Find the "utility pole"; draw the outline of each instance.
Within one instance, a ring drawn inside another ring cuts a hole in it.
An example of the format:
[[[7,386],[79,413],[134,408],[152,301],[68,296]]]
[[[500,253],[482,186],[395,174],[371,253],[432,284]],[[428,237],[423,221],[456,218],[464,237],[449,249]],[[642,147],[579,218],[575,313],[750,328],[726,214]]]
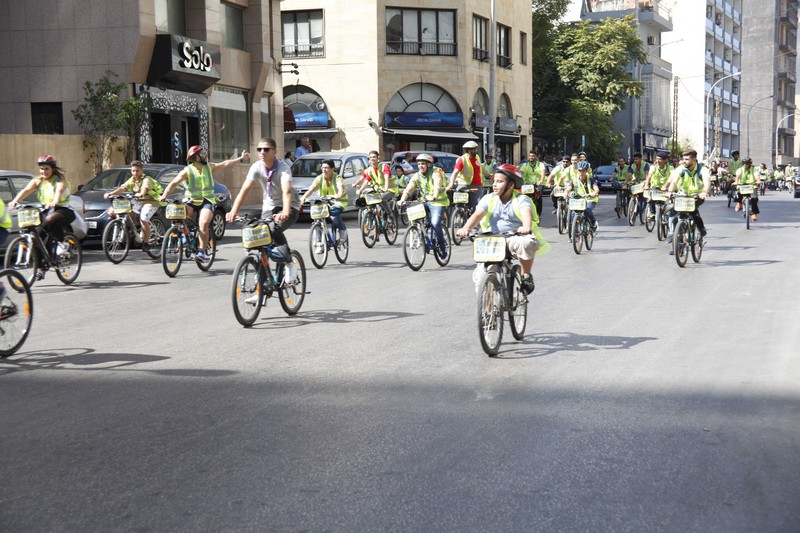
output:
[[[672,155],[681,155],[677,153],[678,151],[678,95],[679,77],[675,76],[674,81],[673,108],[672,133],[672,145],[671,149]]]

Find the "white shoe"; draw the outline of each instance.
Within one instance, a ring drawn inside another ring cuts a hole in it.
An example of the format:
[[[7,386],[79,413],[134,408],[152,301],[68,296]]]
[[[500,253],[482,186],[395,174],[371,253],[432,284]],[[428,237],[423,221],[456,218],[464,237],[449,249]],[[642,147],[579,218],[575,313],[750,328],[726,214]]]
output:
[[[69,248],[69,244],[61,242],[63,243],[58,243],[57,248],[57,256],[61,256],[67,252]]]
[[[259,294],[255,294],[244,300],[245,305],[246,304],[253,305],[253,306],[257,305],[257,304],[259,300]]]
[[[141,244],[143,241],[143,237],[141,232],[135,232],[134,236],[134,240],[136,244]]]
[[[288,288],[288,286],[292,286],[297,278],[298,271],[297,267],[294,262],[290,262],[287,266],[288,266],[288,276],[285,276],[285,284]]]
[[[485,266],[479,262],[474,270],[472,276],[473,281],[475,286],[475,290],[476,294],[478,293],[481,285],[487,273]]]

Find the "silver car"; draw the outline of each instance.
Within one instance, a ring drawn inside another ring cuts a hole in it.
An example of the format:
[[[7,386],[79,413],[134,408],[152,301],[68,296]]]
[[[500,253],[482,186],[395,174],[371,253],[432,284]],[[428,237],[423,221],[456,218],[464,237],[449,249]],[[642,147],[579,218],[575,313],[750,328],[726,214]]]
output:
[[[314,152],[302,156],[295,161],[291,167],[292,175],[292,184],[301,197],[310,187],[314,179],[322,173],[321,166],[324,160],[334,160],[335,172],[344,178],[345,187],[348,197],[347,211],[356,209],[355,202],[356,196],[353,184],[362,174],[369,164],[367,153],[343,152]],[[307,213],[309,208],[309,201],[301,206],[301,213]],[[318,197],[316,191],[311,198]]]

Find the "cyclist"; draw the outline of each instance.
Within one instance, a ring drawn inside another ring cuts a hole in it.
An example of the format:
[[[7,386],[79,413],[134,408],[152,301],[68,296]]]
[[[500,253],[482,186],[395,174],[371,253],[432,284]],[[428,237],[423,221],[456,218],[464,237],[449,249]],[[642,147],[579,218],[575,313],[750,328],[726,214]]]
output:
[[[617,163],[610,179],[612,183],[613,188],[618,191],[622,187],[621,180],[625,180],[627,176],[628,165],[624,156],[619,155],[617,159]],[[620,207],[616,205],[615,210],[618,214]],[[619,191],[617,194],[621,194]]]
[[[737,149],[731,153],[731,157],[727,164],[728,176],[728,181],[731,182],[733,176],[735,176],[739,169],[743,167],[743,162],[740,158],[740,153]]]
[[[14,209],[20,201],[36,190],[38,201],[48,210],[42,227],[50,242],[45,244],[51,249],[54,258],[59,252],[67,251],[65,246],[58,246],[64,238],[67,226],[75,220],[76,214],[69,206],[71,187],[62,168],[58,167],[56,159],[50,155],[43,155],[37,159],[41,175],[32,179],[15,197],[8,205],[8,209]]]
[[[447,192],[451,191],[456,183],[460,186],[468,186],[478,190],[469,192],[469,206],[473,208],[477,206],[478,202],[482,195],[483,190],[482,169],[482,164],[480,158],[477,154],[478,148],[478,144],[474,141],[468,141],[463,144],[464,154],[457,159],[452,173],[446,188]],[[419,161],[419,155],[416,160]]]
[[[589,165],[588,178],[592,178],[593,174],[593,170],[591,166],[591,163],[589,163],[587,154],[583,151],[582,151],[578,153],[579,161],[584,161],[588,163]]]
[[[538,160],[538,153],[533,149],[528,152],[527,161],[519,166],[519,170],[523,176],[523,184],[527,185],[534,184],[539,189],[546,183],[547,173],[545,164]],[[541,214],[543,201],[541,197],[541,191],[539,191],[538,199],[534,197],[534,204],[537,209],[537,213]]]
[[[382,206],[386,214],[391,211],[390,203],[395,197],[397,193],[396,177],[392,175],[389,164],[384,164],[379,168],[380,154],[374,150],[369,152],[368,156],[369,160],[369,165],[364,171],[359,179],[354,182],[353,187],[359,187],[356,194],[360,195],[367,187],[371,186],[377,191],[381,193],[382,199]]]
[[[629,166],[625,183],[627,185],[635,184],[644,182],[651,168],[649,163],[642,161],[642,153],[633,153],[633,163]],[[645,202],[643,195],[639,194],[638,197],[637,211],[640,212],[645,208]]]
[[[672,193],[677,190],[688,195],[699,195],[696,206],[702,205],[710,190],[710,172],[708,168],[697,161],[697,152],[693,150],[687,150],[682,153],[682,164],[674,170],[668,182],[668,192]],[[706,237],[707,231],[697,208],[692,216],[702,237]],[[670,229],[666,243],[671,244],[675,222],[674,213],[670,220]],[[670,246],[670,254],[674,252]]]
[[[535,255],[541,255],[551,247],[540,233],[538,225],[539,219],[530,198],[516,192],[523,184],[524,179],[520,171],[514,165],[504,164],[498,166],[493,178],[493,193],[482,198],[475,212],[457,232],[460,237],[466,237],[472,228],[480,223],[482,232],[503,233],[514,231],[516,235],[509,237],[507,243],[509,250],[519,261],[523,276],[521,288],[529,294],[534,290],[535,284],[531,273]]]
[[[273,241],[279,245],[287,245],[286,254],[288,260],[288,242],[283,232],[295,223],[299,215],[301,205],[299,195],[292,185],[292,177],[290,167],[281,159],[277,157],[276,150],[277,143],[273,138],[265,137],[259,140],[257,147],[259,159],[251,165],[246,178],[226,218],[230,222],[234,221],[239,209],[253,186],[257,183],[261,186],[263,192],[261,217],[265,218],[271,215],[274,223]]]
[[[565,175],[570,163],[570,156],[564,155],[560,163],[555,166],[547,178],[546,187],[566,187],[565,179]],[[557,206],[558,198],[551,195],[551,198],[553,206],[552,214],[557,214]]]
[[[340,230],[343,242],[347,242],[348,238],[346,228],[341,215],[347,204],[348,196],[344,184],[344,179],[335,172],[335,164],[333,160],[327,159],[322,161],[321,167],[322,173],[316,177],[308,189],[300,200],[300,205],[304,204],[314,191],[319,190],[319,195],[325,197],[330,197],[333,201],[330,211],[330,216],[334,227]]]
[[[566,187],[566,193],[568,197],[573,190],[580,196],[587,198],[587,205],[584,213],[587,219],[592,222],[594,231],[598,231],[599,225],[593,211],[596,206],[599,199],[599,186],[597,180],[589,177],[590,164],[585,161],[580,161],[576,164],[578,171],[578,177],[570,181]]]
[[[645,188],[655,188],[663,190],[668,180],[674,169],[669,162],[669,154],[666,150],[657,152],[656,165],[650,167],[650,170],[645,181]],[[648,219],[655,217],[655,207],[651,199],[649,202],[649,208],[647,214]]]
[[[485,157],[485,161],[482,167],[482,172],[483,188],[491,188],[492,184],[493,176],[498,165],[494,160],[492,152],[486,152]]]
[[[199,210],[198,224],[199,244],[196,256],[201,262],[207,259],[205,252],[209,238],[209,226],[213,216],[216,203],[215,190],[215,183],[213,177],[213,170],[223,170],[243,161],[250,154],[244,149],[240,157],[217,163],[209,163],[206,152],[200,145],[194,145],[187,151],[187,165],[167,186],[158,200],[163,203],[172,191],[183,182],[187,182],[186,193],[188,198],[187,205],[188,217],[192,217],[195,209]]]
[[[445,244],[442,222],[445,210],[450,204],[444,184],[446,178],[443,170],[433,166],[434,161],[432,156],[423,153],[418,155],[416,159],[419,170],[410,180],[402,194],[398,205],[402,206],[406,201],[408,197],[415,189],[419,188],[422,195],[422,200],[426,202],[430,212],[431,223],[439,245],[438,255],[443,259],[447,257],[447,250]]]
[[[752,159],[748,157],[743,160],[743,166],[737,171],[732,185],[746,184],[753,185],[755,191],[751,196],[751,207],[752,209],[751,220],[755,222],[759,220],[757,215],[761,212],[758,206],[758,188],[760,184],[760,180],[758,175],[754,170],[752,166]],[[742,209],[742,204],[743,196],[739,193],[737,188],[737,194],[735,210],[737,212]]]
[[[151,226],[150,220],[161,204],[158,200],[160,188],[153,178],[145,175],[143,171],[143,162],[134,159],[131,163],[131,177],[117,189],[104,194],[104,198],[126,192],[135,193],[132,202],[133,211],[140,219],[142,230],[142,249],[147,250],[149,246]],[[113,214],[113,208],[109,208],[109,214]]]

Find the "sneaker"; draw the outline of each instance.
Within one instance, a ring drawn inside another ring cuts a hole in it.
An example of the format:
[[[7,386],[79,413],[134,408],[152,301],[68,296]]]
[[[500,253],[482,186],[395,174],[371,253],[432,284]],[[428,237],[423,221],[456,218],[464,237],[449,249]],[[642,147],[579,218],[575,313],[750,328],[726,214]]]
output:
[[[208,260],[208,257],[204,251],[201,250],[196,253],[196,259],[204,262]]]
[[[705,237],[707,234],[707,230],[705,228],[701,228],[700,231],[700,233],[701,237]]]
[[[143,242],[141,247],[142,251],[146,252],[150,250],[151,246],[149,243],[150,242]]]
[[[740,211],[742,208],[742,203],[740,202],[736,204],[735,209],[736,212]]]
[[[245,305],[246,304],[253,305],[253,306],[257,305],[259,300],[259,294],[255,294],[244,300]]]
[[[671,233],[670,232],[667,236],[667,241],[666,239],[667,244],[672,244],[673,240],[673,234]]]
[[[532,275],[528,274],[523,276],[521,283],[521,287],[523,291],[527,294],[531,294],[535,289],[535,285]]]
[[[551,212],[551,214],[555,215],[556,213],[557,215],[557,209],[553,209]]]
[[[669,255],[674,255],[674,253],[675,253],[673,248],[671,246],[669,249]]]
[[[289,276],[285,275],[285,287],[289,287],[293,286],[295,281],[297,278],[298,270],[296,264],[292,261],[287,264],[288,270],[288,275]]]
[[[758,220],[758,219],[757,215],[753,214],[751,217],[751,219],[753,222],[757,222]]]
[[[57,244],[56,251],[57,256],[61,256],[67,252],[70,246],[66,243],[62,242]]]
[[[445,248],[439,248],[438,253],[439,257],[442,259],[446,259],[448,255],[447,249]]]
[[[595,220],[593,224],[593,231],[596,232],[599,228],[599,223]]]
[[[134,236],[134,240],[136,244],[140,244],[143,242],[142,233],[140,232],[135,232]]]

